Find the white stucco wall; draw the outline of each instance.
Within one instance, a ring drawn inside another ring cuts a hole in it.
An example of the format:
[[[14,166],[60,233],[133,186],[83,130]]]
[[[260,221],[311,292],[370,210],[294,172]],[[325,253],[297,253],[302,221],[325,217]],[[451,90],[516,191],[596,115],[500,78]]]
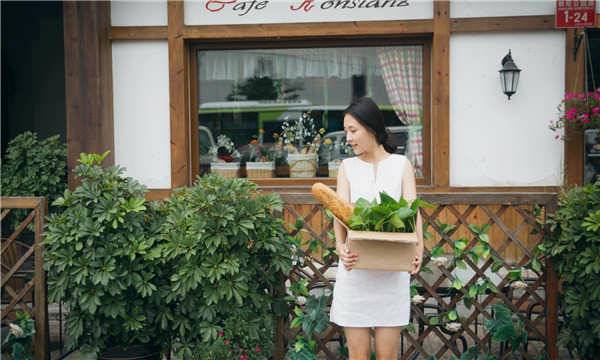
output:
[[[563,145],[548,128],[549,121],[559,116],[556,109],[564,93],[565,37],[562,31],[546,31],[542,32],[531,32],[472,34],[452,34],[450,41],[450,182],[452,186],[555,186],[562,185]],[[508,100],[501,90],[498,71],[501,67],[500,62],[510,48],[516,65],[522,70],[517,93]]]
[[[116,164],[126,167],[126,174],[138,180],[149,188],[171,188],[169,89],[168,41],[115,41],[112,46],[113,89],[115,155]]]
[[[514,16],[551,15],[555,14],[556,4],[556,0],[472,0],[452,0],[450,10],[450,16],[454,18],[483,17]],[[596,1],[596,13],[600,12],[600,2]]]
[[[125,1],[111,0],[111,26],[167,26],[168,21],[167,14],[167,0],[139,1],[135,1],[133,0]]]

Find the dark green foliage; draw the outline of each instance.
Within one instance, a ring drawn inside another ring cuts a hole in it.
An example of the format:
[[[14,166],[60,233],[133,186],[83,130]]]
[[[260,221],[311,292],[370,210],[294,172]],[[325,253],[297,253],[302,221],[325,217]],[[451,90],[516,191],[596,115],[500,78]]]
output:
[[[266,359],[271,355],[274,332],[276,305],[283,301],[275,294],[292,268],[292,245],[288,240],[281,217],[274,213],[282,210],[282,201],[276,193],[259,193],[256,185],[243,179],[227,179],[214,175],[198,178],[193,187],[178,189],[165,204],[166,216],[161,235],[165,241],[160,250],[164,266],[172,271],[169,285],[163,290],[170,307],[166,324],[173,332],[173,344],[175,352],[182,358],[220,359],[233,358]]]
[[[48,216],[45,243],[45,264],[48,274],[49,300],[53,302],[63,301],[69,311],[66,321],[66,331],[72,347],[81,347],[82,351],[98,353],[109,346],[143,343],[161,344],[155,323],[162,307],[162,300],[157,290],[164,270],[153,258],[158,241],[158,225],[162,217],[158,215],[158,207],[146,205],[144,197],[146,189],[136,181],[122,176],[123,169],[116,167],[102,168],[101,164],[107,153],[103,155],[82,154],[75,172],[81,179],[81,185],[71,192],[67,191],[53,203],[62,208],[62,212]]]
[[[600,351],[600,181],[586,186],[574,188],[560,195],[557,212],[550,214],[547,223],[551,232],[546,236],[543,248],[547,256],[551,257],[559,277],[562,281],[563,292],[560,297],[560,311],[564,320],[559,338],[560,343],[577,352],[582,359],[595,359]]]

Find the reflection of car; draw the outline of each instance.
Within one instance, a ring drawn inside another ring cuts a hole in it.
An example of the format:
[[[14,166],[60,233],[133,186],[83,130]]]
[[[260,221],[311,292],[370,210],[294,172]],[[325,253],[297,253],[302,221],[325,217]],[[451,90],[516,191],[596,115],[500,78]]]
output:
[[[208,127],[204,126],[198,126],[199,131],[198,138],[200,153],[200,164],[210,164],[211,160],[211,156],[208,154],[210,147],[215,146],[215,141],[211,131]]]
[[[397,154],[405,154],[408,140],[408,133],[409,127],[405,126],[388,126],[387,129],[389,133],[389,144],[395,147]],[[328,133],[324,135],[323,140],[330,138],[334,144],[336,143],[340,144],[345,141],[346,136],[344,131],[334,131]],[[321,155],[322,151],[322,147],[319,152]],[[324,158],[324,156],[320,156],[320,158]]]

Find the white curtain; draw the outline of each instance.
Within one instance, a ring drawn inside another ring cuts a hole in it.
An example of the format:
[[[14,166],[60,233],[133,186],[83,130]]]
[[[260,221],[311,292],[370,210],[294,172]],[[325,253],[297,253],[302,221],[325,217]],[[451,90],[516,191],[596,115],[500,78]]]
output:
[[[409,126],[408,143],[406,154],[413,165],[418,177],[423,175],[422,117],[423,101],[422,97],[423,89],[423,51],[422,46],[404,46],[400,47],[377,47],[377,53],[388,97],[392,106],[400,120]]]

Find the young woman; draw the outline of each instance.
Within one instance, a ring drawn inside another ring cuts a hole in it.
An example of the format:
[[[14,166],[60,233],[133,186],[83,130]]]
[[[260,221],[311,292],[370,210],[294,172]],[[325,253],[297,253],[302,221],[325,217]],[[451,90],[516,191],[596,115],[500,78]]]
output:
[[[346,246],[346,231],[336,220],[334,224],[337,251],[340,261],[337,272],[330,315],[331,321],[343,327],[348,346],[350,360],[370,360],[370,329],[374,327],[375,337],[375,351],[377,360],[397,359],[401,327],[408,324],[410,315],[410,274],[406,272],[382,271],[353,269],[359,255],[349,252]],[[412,165],[405,156],[393,153],[394,149],[387,144],[388,136],[381,111],[371,98],[363,97],[353,102],[344,112],[344,127],[347,143],[352,146],[356,156],[343,161],[338,171],[337,184],[337,194],[353,204],[361,197],[368,200],[379,199],[379,192],[384,191],[396,199],[403,197],[410,201],[416,198],[416,186],[414,170]],[[423,250],[422,221],[418,215],[416,227],[418,240],[417,255],[414,260],[412,274],[416,274],[420,269]]]

